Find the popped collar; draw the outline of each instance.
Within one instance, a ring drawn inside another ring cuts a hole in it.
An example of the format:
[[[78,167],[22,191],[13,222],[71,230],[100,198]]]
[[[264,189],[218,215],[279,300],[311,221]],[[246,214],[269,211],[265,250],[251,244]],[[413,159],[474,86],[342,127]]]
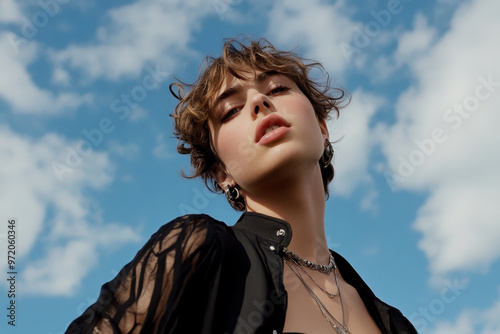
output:
[[[245,212],[236,223],[233,227],[234,230],[239,230],[248,232],[256,235],[263,240],[267,241],[269,244],[269,249],[276,252],[278,251],[280,247],[286,247],[290,244],[292,237],[292,230],[290,225],[287,221],[255,212]],[[270,247],[274,245],[274,249]]]
[[[284,325],[287,302],[287,293],[283,284],[283,262],[281,254],[282,248],[288,246],[292,238],[292,229],[289,223],[281,219],[254,212],[245,212],[232,228],[236,237],[244,248],[251,263],[245,286],[245,296],[253,296],[249,298],[244,298],[241,313],[245,316],[240,318],[235,332],[243,331],[252,320],[251,318],[255,311],[260,309],[261,315],[258,321],[254,321],[253,326],[257,327],[261,326],[262,332],[278,330],[280,332]]]

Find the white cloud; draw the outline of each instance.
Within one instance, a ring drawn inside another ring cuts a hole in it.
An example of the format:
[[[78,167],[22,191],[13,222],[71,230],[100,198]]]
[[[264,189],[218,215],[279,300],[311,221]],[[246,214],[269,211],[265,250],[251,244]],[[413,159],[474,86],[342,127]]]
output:
[[[448,322],[441,322],[437,324],[433,334],[475,334],[474,330],[473,321],[468,314],[463,314],[458,317],[455,324]]]
[[[54,161],[65,163],[67,148],[75,144],[55,134],[50,133],[36,140],[29,139],[14,132],[4,125],[0,129],[0,161],[5,162],[0,165],[0,202],[2,206],[1,217],[16,217],[18,232],[18,258],[23,265],[20,275],[23,294],[32,294],[70,295],[75,292],[82,280],[96,262],[100,250],[139,239],[130,227],[102,222],[101,218],[93,212],[99,212],[97,205],[84,193],[90,189],[101,189],[109,185],[113,178],[113,167],[105,153],[92,152],[83,157],[79,164],[74,166],[71,171],[64,175],[63,182],[59,181],[54,172],[52,165]]]
[[[135,122],[147,118],[148,114],[148,113],[145,109],[138,105],[136,108],[132,108],[129,117],[132,122]]]
[[[414,19],[413,30],[400,32],[398,28],[392,31],[398,42],[397,48],[393,55],[389,56],[385,53],[376,58],[373,63],[372,67],[364,69],[371,73],[371,82],[376,84],[377,82],[384,81],[392,76],[396,70],[400,69],[403,65],[413,61],[415,57],[419,57],[430,48],[432,44],[436,39],[437,31],[434,27],[430,27],[427,22],[427,18],[422,13],[417,13]]]
[[[500,313],[500,301],[498,301],[489,308],[484,310],[472,309],[465,309],[458,315],[454,322],[448,321],[442,321],[437,323],[431,333],[434,334],[500,334],[500,317],[498,316]]]
[[[343,1],[338,1],[334,4],[330,4],[324,1],[317,0],[311,1],[291,0],[274,1],[273,6],[268,15],[268,33],[276,44],[283,43],[293,48],[300,44],[308,50],[307,57],[320,61],[331,74],[337,74],[342,71],[349,65],[348,60],[342,52],[340,46],[342,42],[349,41],[354,32],[355,23],[345,14],[346,9]]]
[[[462,4],[455,13],[449,30],[437,41],[430,43],[433,29],[423,24],[416,24],[415,31],[402,35],[396,56],[410,68],[416,80],[400,97],[396,106],[397,121],[392,127],[381,127],[379,133],[383,143],[383,149],[393,174],[388,174],[390,183],[397,188],[415,191],[426,191],[430,194],[418,213],[414,227],[424,235],[419,245],[429,259],[433,282],[438,282],[442,276],[457,270],[485,270],[500,257],[500,208],[496,199],[500,198],[500,178],[498,171],[500,156],[496,153],[500,140],[497,127],[500,122],[500,69],[497,62],[500,57],[500,45],[495,42],[494,32],[500,30],[500,22],[496,17],[500,4],[493,0],[477,0]],[[411,41],[419,45],[410,49]]]
[[[333,194],[340,195],[349,195],[358,185],[372,182],[368,172],[369,155],[374,143],[370,129],[370,122],[375,113],[383,104],[383,99],[358,89],[352,93],[352,100],[348,107],[342,111],[339,119],[333,119],[328,122],[328,126],[330,134],[330,139],[333,141],[340,139],[340,141],[333,144],[335,151],[335,159],[334,163],[335,171],[335,177],[333,183]]]
[[[111,140],[107,142],[110,152],[112,153],[119,156],[125,157],[130,160],[134,159],[139,153],[140,150],[138,145],[135,143],[128,143],[122,144],[115,140]]]
[[[379,194],[376,190],[373,189],[369,191],[361,201],[360,203],[360,207],[363,211],[367,211],[375,215],[378,211],[378,207],[376,203],[376,199],[378,198]]]
[[[275,40],[286,44],[290,49],[299,45],[308,49],[306,57],[321,61],[330,73],[336,76],[342,75],[344,70],[356,68],[364,73],[376,71],[373,67],[374,54],[386,51],[388,46],[395,41],[400,34],[401,28],[399,15],[411,10],[413,3],[409,1],[391,1],[384,3],[371,2],[362,6],[351,6],[352,2],[340,0],[333,3],[319,0],[309,1],[291,0],[273,1],[273,8],[269,12],[269,23],[268,34]],[[365,12],[365,21],[357,21],[353,18],[355,13]],[[418,42],[425,42],[420,38],[425,36],[418,36]]]
[[[60,67],[56,67],[53,69],[52,78],[52,82],[56,84],[64,85],[68,85],[70,82],[70,76],[68,72],[62,68]]]
[[[12,35],[9,33],[0,33],[0,49],[4,51],[0,53],[0,64],[2,64],[2,74],[0,77],[0,96],[12,106],[14,112],[26,114],[53,114],[62,112],[69,109],[74,109],[85,103],[89,103],[92,99],[90,95],[79,96],[73,93],[61,93],[57,95],[50,91],[38,87],[33,81],[27,68],[36,58],[39,52],[39,48],[35,42],[23,45],[21,50],[17,54],[12,43]]]
[[[428,49],[435,38],[437,33],[436,29],[428,26],[426,17],[418,12],[414,19],[414,30],[407,32],[405,32],[400,36],[398,45],[395,56],[398,63],[412,61],[411,57],[415,57],[419,53]]]
[[[137,76],[148,63],[160,64],[162,69],[173,72],[183,59],[197,54],[188,46],[192,40],[192,33],[200,29],[203,16],[215,12],[210,2],[199,0],[140,0],[133,3],[112,9],[107,14],[110,24],[99,28],[96,33],[96,43],[87,45],[70,45],[64,50],[52,52],[53,61],[79,70],[90,79],[103,78],[114,80],[126,76]]]
[[[22,22],[21,17],[22,19],[22,14],[20,9],[18,5],[15,0],[4,0],[0,2],[0,22],[3,23],[18,23]]]
[[[22,272],[25,285],[26,292],[39,295],[69,295],[71,291],[75,291],[83,277],[85,277],[91,267],[97,263],[97,255],[95,251],[95,244],[86,241],[74,240],[69,242],[63,247],[54,247],[50,248],[45,257],[41,260],[31,264]]]
[[[156,145],[152,152],[155,157],[159,159],[166,159],[171,157],[171,156],[168,150],[168,147],[163,134],[158,134],[156,140]]]

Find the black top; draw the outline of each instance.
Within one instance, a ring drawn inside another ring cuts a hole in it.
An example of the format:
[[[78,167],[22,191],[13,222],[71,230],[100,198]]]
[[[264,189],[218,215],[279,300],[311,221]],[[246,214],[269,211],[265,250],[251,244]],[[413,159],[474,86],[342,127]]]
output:
[[[66,332],[71,334],[90,333],[224,333],[254,333],[281,334],[284,326],[287,304],[287,294],[283,284],[283,264],[281,249],[289,245],[292,235],[291,227],[286,221],[261,214],[248,212],[243,214],[237,223],[230,227],[206,215],[189,215],[180,217],[161,227],[113,280],[103,285],[99,299],[70,325]],[[409,321],[396,309],[379,300],[345,259],[332,251],[343,279],[356,289],[370,314],[383,333],[417,333]]]

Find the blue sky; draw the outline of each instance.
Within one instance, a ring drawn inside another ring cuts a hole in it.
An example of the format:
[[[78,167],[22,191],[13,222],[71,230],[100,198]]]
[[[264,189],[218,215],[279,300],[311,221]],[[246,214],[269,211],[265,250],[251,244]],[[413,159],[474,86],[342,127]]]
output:
[[[224,39],[241,33],[270,39],[278,48],[295,50],[303,56],[323,62],[334,83],[351,91],[353,101],[340,119],[328,122],[332,141],[336,139],[336,175],[327,204],[326,227],[329,245],[348,259],[381,299],[400,308],[422,333],[445,334],[500,333],[500,177],[498,172],[500,136],[496,128],[500,122],[500,47],[498,40],[500,3],[493,0],[441,1],[298,1],[194,0],[80,1],[58,0],[26,1],[3,0],[0,6],[0,247],[1,333],[63,333],[67,325],[95,300],[102,284],[115,276],[159,226],[182,214],[203,212],[232,225],[239,216],[220,197],[207,191],[200,181],[186,181],[179,176],[180,167],[189,168],[188,159],[177,155],[169,115],[176,103],[167,90],[174,76],[189,82],[196,78],[201,60],[207,54],[218,56]],[[7,325],[7,221],[15,217],[17,226],[16,280],[16,327]]]

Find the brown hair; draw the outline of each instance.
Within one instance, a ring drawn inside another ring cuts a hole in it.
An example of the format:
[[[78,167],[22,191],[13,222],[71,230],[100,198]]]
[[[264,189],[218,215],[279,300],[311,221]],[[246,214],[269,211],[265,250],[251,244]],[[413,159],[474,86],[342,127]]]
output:
[[[179,81],[170,85],[170,91],[179,101],[172,115],[174,122],[174,134],[178,139],[177,149],[180,154],[191,154],[192,175],[186,175],[181,169],[181,176],[188,178],[201,177],[209,189],[215,192],[222,191],[212,174],[213,167],[218,163],[222,164],[212,146],[208,121],[214,107],[216,95],[229,75],[243,80],[246,74],[258,71],[264,72],[273,71],[287,76],[293,80],[301,91],[310,101],[319,120],[329,119],[332,110],[337,118],[341,108],[350,101],[341,88],[331,88],[328,76],[321,64],[316,62],[308,62],[293,52],[276,50],[272,44],[265,39],[241,41],[234,39],[225,41],[221,57],[215,58],[207,55],[201,67],[199,75],[196,81],[190,84]],[[333,178],[335,172],[331,163],[325,166],[320,162],[325,194],[328,198],[328,184]],[[327,78],[322,85],[310,78],[310,72],[316,68]],[[236,202],[230,203],[236,210],[245,211],[245,201],[240,197]],[[174,92],[173,87],[178,89]]]

